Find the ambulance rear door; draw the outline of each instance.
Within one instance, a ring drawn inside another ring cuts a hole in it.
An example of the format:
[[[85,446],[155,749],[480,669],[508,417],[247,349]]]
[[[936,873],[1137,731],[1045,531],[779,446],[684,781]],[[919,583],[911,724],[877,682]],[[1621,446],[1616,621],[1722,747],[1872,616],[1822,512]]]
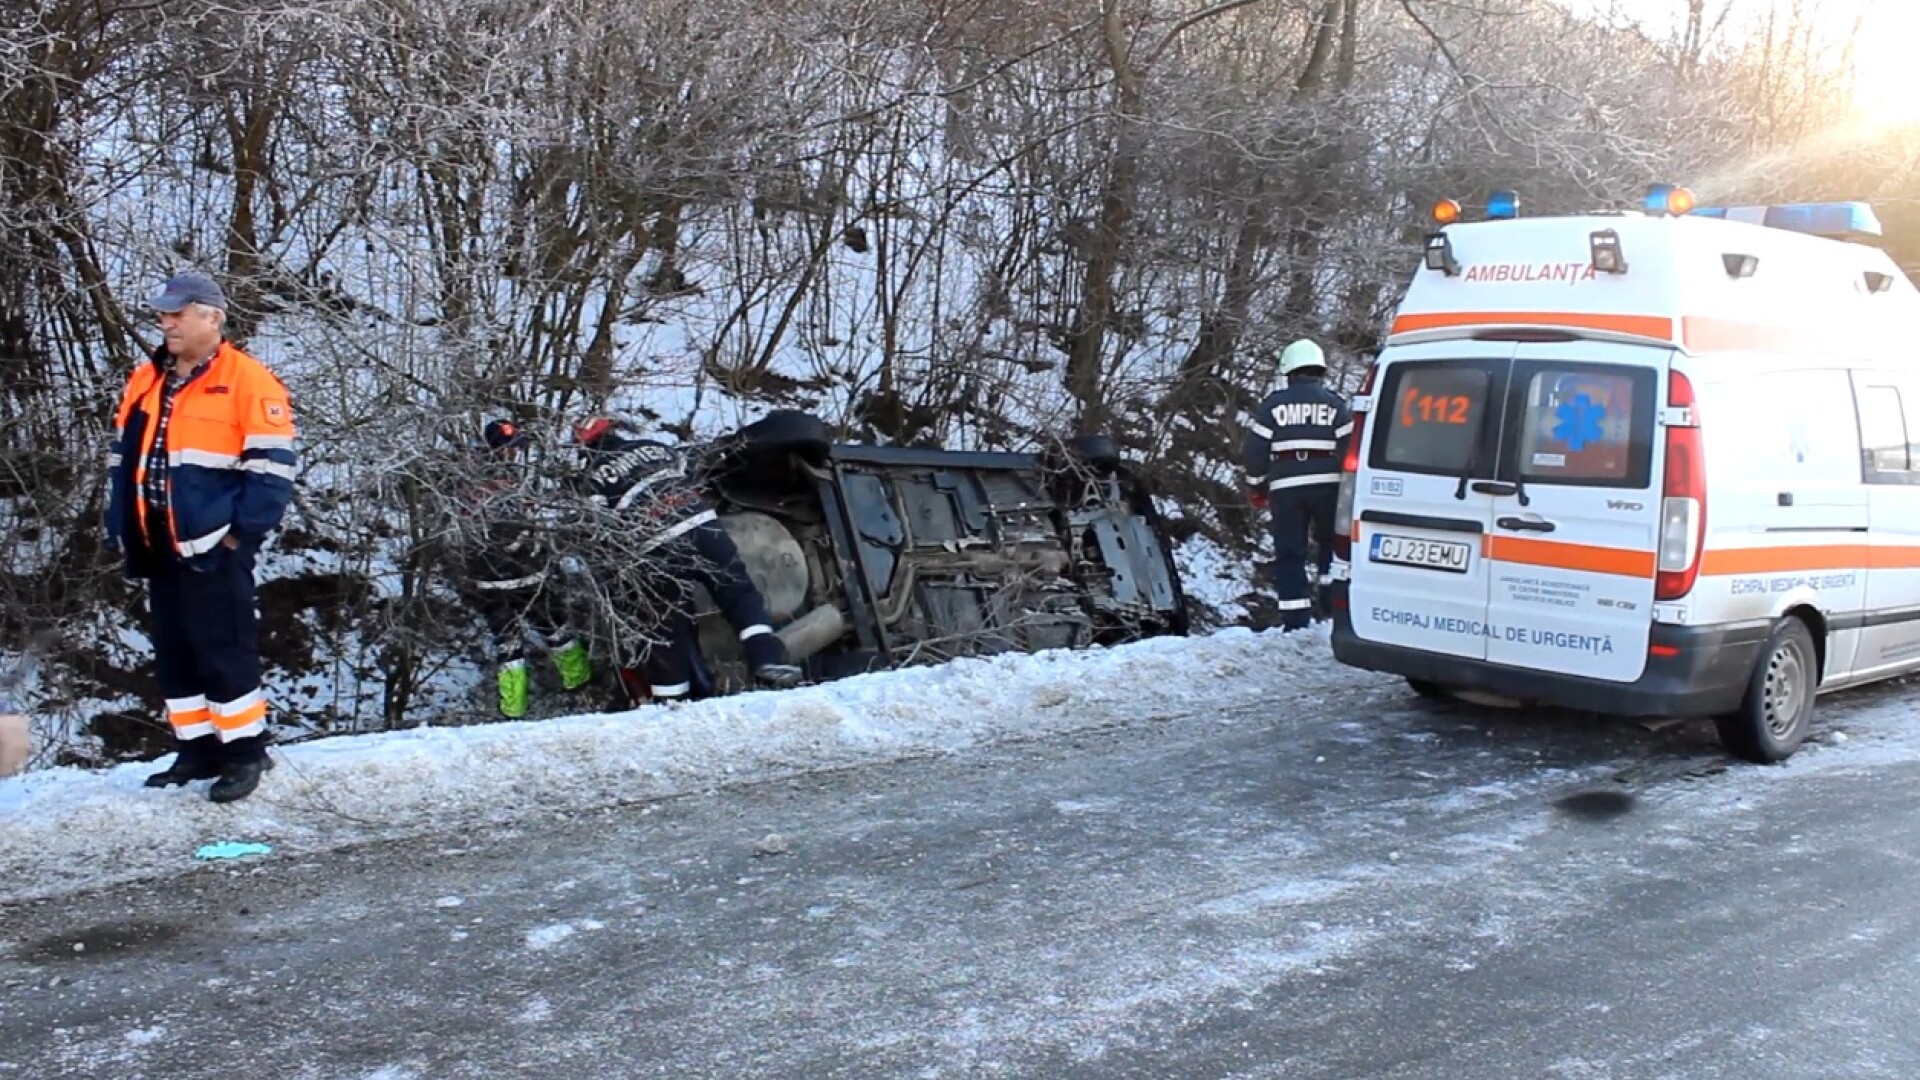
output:
[[[1500,493],[1494,499],[1486,551],[1489,580],[1487,659],[1493,663],[1625,683],[1638,679],[1645,669],[1652,620],[1662,497],[1661,414],[1673,350],[1663,347],[1569,341],[1520,344],[1511,365],[1499,460]]]
[[[1515,347],[1512,343],[1462,340],[1390,348],[1381,358],[1365,427],[1366,440],[1355,476],[1353,538],[1349,587],[1350,618],[1354,633],[1364,640],[1475,660],[1487,658],[1488,573],[1484,553],[1496,501],[1492,494],[1507,374]]]

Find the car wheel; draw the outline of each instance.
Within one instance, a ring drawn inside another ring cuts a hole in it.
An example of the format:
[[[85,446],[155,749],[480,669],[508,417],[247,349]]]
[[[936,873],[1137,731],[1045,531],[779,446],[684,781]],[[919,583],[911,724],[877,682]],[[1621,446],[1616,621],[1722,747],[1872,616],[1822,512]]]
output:
[[[1075,459],[1102,471],[1109,471],[1118,467],[1122,461],[1122,455],[1117,444],[1111,437],[1103,435],[1084,435],[1073,438],[1068,447],[1070,455]]]
[[[1715,721],[1722,745],[1733,755],[1758,763],[1775,763],[1786,759],[1798,749],[1808,733],[1820,675],[1815,644],[1808,626],[1798,618],[1786,618],[1775,627],[1754,667],[1739,711]]]
[[[825,460],[833,443],[829,427],[814,415],[796,410],[774,410],[761,419],[741,428],[737,434],[738,445],[744,450],[757,454],[772,453],[792,453],[814,462]]]

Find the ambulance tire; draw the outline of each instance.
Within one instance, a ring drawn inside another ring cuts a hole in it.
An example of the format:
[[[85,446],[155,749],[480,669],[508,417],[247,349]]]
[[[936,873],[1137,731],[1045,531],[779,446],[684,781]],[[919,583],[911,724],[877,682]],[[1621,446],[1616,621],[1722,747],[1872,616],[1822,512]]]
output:
[[[1715,720],[1721,743],[1732,754],[1755,763],[1770,764],[1786,760],[1800,747],[1809,730],[1819,677],[1818,650],[1806,622],[1790,616],[1777,623],[1756,664],[1739,711]]]

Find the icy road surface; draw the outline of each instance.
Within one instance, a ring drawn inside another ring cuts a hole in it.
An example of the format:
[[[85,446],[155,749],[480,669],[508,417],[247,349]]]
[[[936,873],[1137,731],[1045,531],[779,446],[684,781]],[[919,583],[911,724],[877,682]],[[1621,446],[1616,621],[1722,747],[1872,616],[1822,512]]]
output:
[[[1729,764],[1703,727],[1645,728],[1425,703],[1376,681],[1297,709],[1246,709],[1102,728],[627,807],[525,821],[520,827],[335,850],[0,909],[0,1077],[230,1078],[1015,1077],[1906,1078],[1920,1076],[1920,902],[1920,728],[1910,687],[1826,699],[1820,740],[1783,769]]]

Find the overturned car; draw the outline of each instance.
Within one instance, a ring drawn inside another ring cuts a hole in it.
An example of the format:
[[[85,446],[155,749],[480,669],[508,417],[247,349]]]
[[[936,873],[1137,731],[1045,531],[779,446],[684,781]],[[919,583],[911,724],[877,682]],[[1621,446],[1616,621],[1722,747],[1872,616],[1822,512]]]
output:
[[[1080,438],[1054,453],[1030,454],[868,446],[834,442],[822,421],[804,413],[783,410],[719,440],[708,453],[708,492],[767,605],[790,655],[815,682],[886,668],[972,655],[1105,645],[1188,631],[1186,599],[1147,487],[1106,438]],[[695,684],[706,693],[728,693],[747,685],[739,641],[704,593],[698,593],[701,662]]]

